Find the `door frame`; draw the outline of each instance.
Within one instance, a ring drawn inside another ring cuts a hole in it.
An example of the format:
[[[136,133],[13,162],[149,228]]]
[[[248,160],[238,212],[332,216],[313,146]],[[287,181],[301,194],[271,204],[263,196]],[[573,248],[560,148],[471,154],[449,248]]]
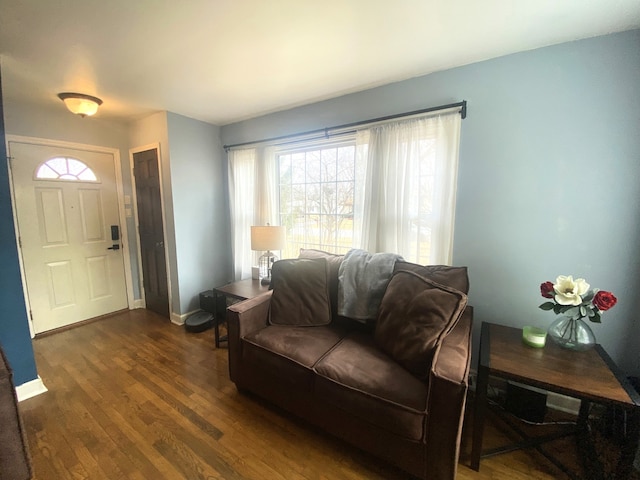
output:
[[[167,234],[167,227],[165,201],[164,186],[164,174],[163,169],[160,143],[153,143],[129,149],[129,163],[132,188],[132,205],[134,214],[135,226],[135,233],[138,265],[140,297],[146,307],[146,298],[144,288],[144,275],[142,265],[142,258],[139,219],[137,204],[137,196],[136,179],[134,173],[134,154],[149,150],[156,150],[158,166],[160,195],[161,199],[161,211],[163,227],[164,254],[165,256],[169,317],[173,323],[174,317],[172,305],[171,272],[171,265],[169,259],[169,244]]]
[[[134,297],[128,233],[125,211],[123,181],[119,149],[59,140],[17,135],[6,134],[6,151],[10,153],[9,142],[23,143],[41,146],[75,149],[109,154],[113,155],[116,184],[116,193],[118,208],[118,216],[121,232],[121,242],[123,254],[123,260],[128,309],[134,308],[135,301]],[[22,251],[19,240],[20,233],[16,209],[15,189],[11,166],[11,160],[8,164],[10,181],[10,191],[16,238],[16,244],[20,253],[19,261],[22,284],[31,338],[36,337],[30,312],[30,303],[29,296],[26,286],[26,277]]]

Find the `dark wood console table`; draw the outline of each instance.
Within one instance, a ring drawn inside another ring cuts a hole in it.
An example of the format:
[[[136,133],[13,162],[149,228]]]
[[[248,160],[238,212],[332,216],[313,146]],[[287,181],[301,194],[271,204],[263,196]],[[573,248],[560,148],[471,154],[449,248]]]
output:
[[[226,341],[226,337],[220,338],[219,325],[226,322],[226,318],[227,298],[240,301],[252,298],[268,291],[269,286],[261,284],[260,280],[254,279],[246,279],[219,287],[213,289],[215,310],[214,314],[215,344],[216,348],[220,348],[220,341]]]
[[[548,339],[545,348],[532,348],[522,343],[522,329],[483,322],[481,329],[481,335],[475,403],[471,461],[471,468],[479,471],[481,456],[514,450],[508,447],[487,452],[482,450],[484,424],[487,407],[487,393],[489,376],[499,377],[579,399],[581,403],[576,429],[579,451],[589,450],[593,446],[584,446],[589,436],[587,422],[591,402],[615,406],[627,412],[627,422],[628,440],[623,447],[616,472],[616,479],[627,479],[630,473],[640,434],[640,396],[600,345],[582,353],[561,348]],[[581,478],[565,468],[538,446],[546,439],[529,439],[522,442],[522,448],[534,447],[572,478]],[[589,478],[604,478],[604,473],[597,467],[589,465]]]

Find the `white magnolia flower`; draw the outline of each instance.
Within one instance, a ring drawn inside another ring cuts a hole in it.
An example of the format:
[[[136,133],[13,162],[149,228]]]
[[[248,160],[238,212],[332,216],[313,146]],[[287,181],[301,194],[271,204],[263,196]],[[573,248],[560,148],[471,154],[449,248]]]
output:
[[[590,285],[585,280],[581,278],[574,280],[572,276],[564,276],[562,275],[557,277],[556,281],[553,287],[556,293],[555,300],[559,305],[580,305],[582,302],[582,296],[588,292]]]

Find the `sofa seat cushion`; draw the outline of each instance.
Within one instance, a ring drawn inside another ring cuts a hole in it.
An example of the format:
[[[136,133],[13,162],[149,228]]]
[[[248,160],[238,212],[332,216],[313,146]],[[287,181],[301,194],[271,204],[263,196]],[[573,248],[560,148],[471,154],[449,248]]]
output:
[[[311,369],[323,355],[341,340],[345,334],[344,330],[331,325],[327,326],[304,327],[272,325],[244,337],[243,342],[243,357],[252,367],[263,369],[294,384],[311,386],[314,373]]]
[[[362,332],[354,332],[347,337],[313,367],[317,374],[315,392],[319,400],[329,402],[353,415],[405,438],[419,442],[423,436],[427,397],[427,386],[403,368],[375,346],[372,336]]]

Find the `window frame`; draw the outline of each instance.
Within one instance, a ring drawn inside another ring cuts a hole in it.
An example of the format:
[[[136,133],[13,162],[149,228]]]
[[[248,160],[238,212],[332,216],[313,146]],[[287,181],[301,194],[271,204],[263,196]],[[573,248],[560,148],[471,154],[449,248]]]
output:
[[[287,228],[287,246],[282,250],[283,258],[292,257],[297,257],[301,248],[316,249],[338,254],[343,254],[352,248],[355,235],[354,224],[354,205],[356,193],[356,161],[357,147],[355,133],[338,137],[309,140],[302,142],[280,146],[275,151],[277,170],[277,206],[279,223]],[[304,210],[299,215],[306,217],[319,217],[318,240],[310,239],[307,235],[309,231],[307,220],[299,227],[303,236],[303,240],[292,240],[290,232],[293,227],[290,223],[295,220],[296,212],[290,211],[285,211],[282,201],[283,175],[282,157],[300,154],[305,155],[305,162],[307,154],[316,151],[320,153],[320,165],[318,175],[318,181],[309,181],[307,175],[305,164],[304,181],[296,182],[293,177],[288,185],[293,190],[293,185],[305,185],[305,203]],[[336,170],[332,180],[325,180],[322,168],[322,151],[332,150],[336,149],[335,162]],[[349,180],[339,179],[340,164],[338,149],[350,147],[352,167]],[[325,210],[323,185],[335,185],[336,204],[333,213]],[[350,190],[351,206],[349,211],[340,211],[340,204],[338,200],[339,185],[350,184],[346,190]],[[320,197],[316,211],[310,211],[307,206],[307,189],[309,185],[318,185]],[[335,229],[333,242],[323,242],[322,226],[329,217],[335,217]],[[339,241],[340,225],[345,220],[351,222],[351,235],[343,241]]]
[[[73,183],[84,183],[99,184],[101,181],[93,168],[85,162],[77,158],[69,156],[60,156],[52,157],[41,163],[38,166],[34,171],[33,177],[34,181],[70,182]],[[78,173],[82,174],[88,170],[93,175],[94,179],[83,179],[78,176],[78,174],[71,173],[69,166],[69,159],[86,167]],[[65,162],[66,172],[61,173],[49,163],[62,158]],[[38,176],[43,167],[46,167],[54,173],[58,175],[58,177],[40,177]],[[75,178],[63,178],[63,175],[74,177]]]

